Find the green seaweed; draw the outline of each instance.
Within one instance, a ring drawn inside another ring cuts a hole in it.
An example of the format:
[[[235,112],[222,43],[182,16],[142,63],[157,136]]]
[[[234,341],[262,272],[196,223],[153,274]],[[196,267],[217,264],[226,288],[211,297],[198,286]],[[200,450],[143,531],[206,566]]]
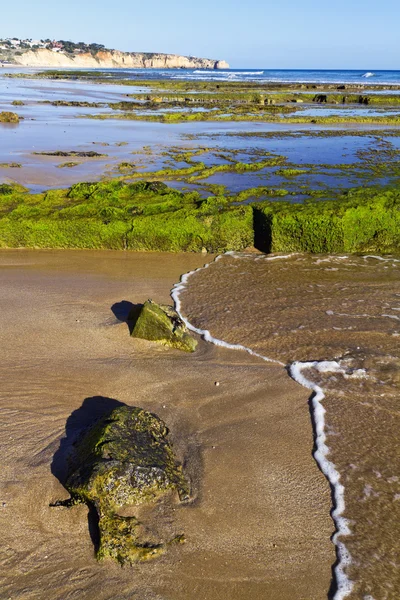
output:
[[[0,123],[19,123],[20,119],[20,117],[15,113],[7,111],[2,111],[4,112],[0,112]]]
[[[59,168],[72,168],[76,166],[80,166],[78,165],[82,163],[80,163],[69,161],[71,162],[69,162],[62,163],[56,166]]]
[[[10,162],[8,163],[0,163],[0,168],[20,168],[23,166],[19,163],[14,162]]]
[[[172,306],[160,305],[148,300],[143,306],[138,316],[131,335],[135,337],[158,342],[162,344],[188,352],[192,352],[196,349],[197,341],[189,334],[185,325]]]
[[[162,554],[170,543],[183,540],[182,534],[166,543],[149,540],[138,517],[134,516],[125,517],[119,513],[128,506],[135,512],[140,506],[168,500],[171,493],[177,492],[181,501],[189,500],[189,485],[167,439],[168,430],[164,422],[155,415],[140,408],[125,406],[120,406],[101,418],[82,434],[76,443],[74,453],[70,456],[65,486],[71,495],[71,500],[57,502],[52,506],[70,506],[74,503],[84,502],[97,511],[100,541],[96,556],[99,560],[110,558],[123,565],[151,559]]]

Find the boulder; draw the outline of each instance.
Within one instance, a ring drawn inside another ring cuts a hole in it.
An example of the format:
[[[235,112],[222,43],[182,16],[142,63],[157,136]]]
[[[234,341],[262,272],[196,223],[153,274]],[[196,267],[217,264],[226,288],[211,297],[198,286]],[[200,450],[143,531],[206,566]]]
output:
[[[19,116],[15,113],[7,111],[4,111],[0,112],[0,122],[5,123],[19,123]]]
[[[168,541],[155,541],[145,524],[139,520],[141,506],[169,500],[177,492],[181,501],[189,500],[189,486],[183,474],[181,465],[176,461],[172,448],[167,439],[168,430],[164,422],[155,415],[140,408],[122,405],[103,416],[83,433],[75,443],[69,461],[67,478],[64,485],[72,497],[68,500],[56,502],[53,506],[69,506],[81,502],[96,510],[98,518],[99,540],[97,559],[111,558],[122,564],[147,560],[162,554],[170,543],[184,541],[183,535],[179,535]],[[123,516],[128,511],[131,516]]]
[[[127,320],[136,320],[131,335],[135,337],[157,342],[175,348],[189,352],[193,352],[196,348],[197,344],[197,340],[190,335],[184,323],[172,306],[158,304],[149,299],[143,305],[138,316],[132,312]]]

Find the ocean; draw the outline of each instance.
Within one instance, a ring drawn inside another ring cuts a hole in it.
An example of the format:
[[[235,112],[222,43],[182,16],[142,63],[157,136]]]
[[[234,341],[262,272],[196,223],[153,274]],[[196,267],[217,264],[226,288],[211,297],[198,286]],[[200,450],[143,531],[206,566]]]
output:
[[[400,85],[400,70],[392,71],[381,70],[373,71],[367,69],[353,70],[306,70],[250,69],[209,70],[189,69],[101,69],[102,72],[109,74],[110,78],[126,79],[142,78],[146,80],[157,79],[205,80],[228,81],[257,81],[261,83],[306,83],[349,84]]]
[[[228,253],[204,268],[185,276],[172,295],[190,327],[212,343],[257,356],[262,360],[282,365],[296,382],[310,390],[309,408],[314,429],[314,458],[331,486],[333,508],[331,513],[336,531],[332,539],[336,547],[335,590],[332,599],[394,600],[399,597],[400,581],[400,454],[397,440],[399,427],[398,386],[400,379],[400,358],[398,341],[400,334],[400,260],[394,257],[364,256],[326,256],[295,254],[280,256]]]

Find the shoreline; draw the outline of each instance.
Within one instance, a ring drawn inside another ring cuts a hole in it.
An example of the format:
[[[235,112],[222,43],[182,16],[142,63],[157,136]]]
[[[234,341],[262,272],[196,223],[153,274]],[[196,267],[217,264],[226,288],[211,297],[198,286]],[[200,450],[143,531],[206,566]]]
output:
[[[60,573],[82,572],[79,585],[88,597],[96,590],[96,597],[106,599],[117,590],[120,596],[142,590],[143,597],[183,600],[201,593],[206,600],[277,597],[287,600],[303,597],[318,600],[328,592],[334,558],[328,486],[311,457],[312,433],[307,407],[307,392],[290,380],[282,368],[202,342],[194,356],[185,356],[142,341],[130,339],[125,323],[108,318],[110,304],[126,299],[139,303],[149,296],[165,302],[178,272],[203,263],[201,256],[175,255],[160,255],[123,255],[116,253],[45,252],[1,250],[0,267],[3,273],[2,298],[6,301],[19,288],[18,300],[12,304],[12,323],[8,309],[2,312],[2,334],[8,346],[7,360],[1,366],[3,424],[18,441],[18,447],[3,438],[5,505],[0,515],[4,549],[8,554],[8,575],[2,587],[10,596],[20,593],[20,585],[31,588],[33,596],[51,583],[44,567],[52,561],[52,597],[60,599],[77,584]],[[172,549],[161,560],[125,569],[95,562],[86,523],[86,509],[77,507],[72,512],[45,508],[63,493],[59,483],[49,474],[52,455],[57,450],[67,416],[86,398],[98,395],[145,407],[159,414],[171,429],[174,446],[188,466],[196,500],[193,506],[177,510],[177,518],[189,541],[182,548]],[[13,324],[25,315],[24,332],[16,338]],[[16,575],[21,567],[25,574],[22,580]],[[28,337],[31,354],[25,352]]]

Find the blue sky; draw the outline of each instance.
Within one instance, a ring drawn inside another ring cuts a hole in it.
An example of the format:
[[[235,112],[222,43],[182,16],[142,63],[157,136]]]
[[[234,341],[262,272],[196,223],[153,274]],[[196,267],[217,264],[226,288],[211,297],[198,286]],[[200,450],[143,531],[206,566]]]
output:
[[[338,0],[332,1],[300,0],[200,0],[196,2],[172,0],[117,0],[68,0],[62,3],[51,0],[15,0],[4,4],[1,10],[0,37],[16,37],[69,39],[75,41],[98,42],[110,47],[128,51],[149,51],[184,54],[228,60],[233,68],[297,68],[400,69],[400,46],[398,30],[400,4],[399,0]]]

